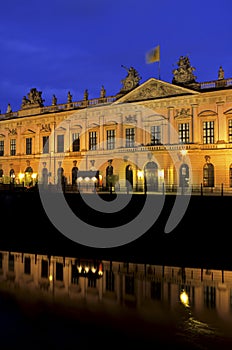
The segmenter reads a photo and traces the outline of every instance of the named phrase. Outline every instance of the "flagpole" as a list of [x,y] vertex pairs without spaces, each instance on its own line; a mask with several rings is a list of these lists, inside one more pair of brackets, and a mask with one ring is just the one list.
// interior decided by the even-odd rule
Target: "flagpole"
[[160,81],[160,43],[159,45],[159,55],[158,68],[158,78]]
[[158,78],[160,81],[160,60],[159,58],[158,67]]

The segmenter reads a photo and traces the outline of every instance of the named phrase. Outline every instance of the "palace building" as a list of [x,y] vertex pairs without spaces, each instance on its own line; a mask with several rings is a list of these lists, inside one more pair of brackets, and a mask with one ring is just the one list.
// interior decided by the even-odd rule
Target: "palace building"
[[103,85],[99,97],[90,100],[86,89],[82,100],[74,102],[69,91],[66,103],[58,104],[54,94],[51,106],[45,106],[41,92],[34,88],[23,98],[20,110],[13,112],[9,104],[6,113],[0,115],[0,182],[4,185],[11,184],[29,187],[38,183],[46,185],[62,184],[70,188],[74,186],[104,189],[109,187],[123,191],[130,189],[134,191],[159,191],[186,188],[196,189],[203,188],[215,191],[222,187],[228,191],[232,190],[232,78],[225,78],[223,68],[219,67],[217,80],[198,83],[188,57],[181,56],[173,73],[172,83],[153,78],[141,83],[141,78],[136,69],[124,67],[128,73],[121,82],[122,88],[113,96],[107,96]]

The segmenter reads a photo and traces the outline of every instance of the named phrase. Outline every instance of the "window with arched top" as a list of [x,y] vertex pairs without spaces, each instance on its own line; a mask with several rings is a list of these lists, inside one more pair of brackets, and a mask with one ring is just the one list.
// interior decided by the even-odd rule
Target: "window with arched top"
[[148,191],[157,191],[158,189],[158,166],[155,162],[151,161],[147,163],[144,168],[144,175],[145,185]]
[[214,187],[214,165],[211,163],[206,163],[203,168],[203,186],[206,187]]

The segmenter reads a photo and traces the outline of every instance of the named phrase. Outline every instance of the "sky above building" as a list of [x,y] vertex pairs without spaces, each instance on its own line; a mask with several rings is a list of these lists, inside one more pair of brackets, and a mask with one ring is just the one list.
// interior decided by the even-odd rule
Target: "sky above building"
[[[69,90],[75,102],[83,99],[85,88],[89,93],[89,99],[99,97],[102,84],[105,88],[107,97],[117,94],[122,86],[121,81],[127,74],[125,67],[134,67],[141,77],[140,84],[152,77],[160,79],[171,83],[173,76],[172,71],[176,68],[180,56],[188,56],[191,64],[195,69],[194,74],[199,82],[208,81],[217,79],[218,70],[221,65],[225,73],[225,78],[232,78],[231,14],[232,10],[232,0],[213,1],[203,0],[188,1],[178,0],[155,1],[151,0],[136,1],[128,0],[41,0],[33,3],[29,0],[13,0],[1,3],[0,19],[0,113],[5,113],[9,102],[14,112],[21,108],[22,98],[28,94],[31,88],[41,90],[45,105],[51,105],[53,93],[57,98],[57,103],[66,103]],[[160,62],[146,63],[146,52],[160,44]]]

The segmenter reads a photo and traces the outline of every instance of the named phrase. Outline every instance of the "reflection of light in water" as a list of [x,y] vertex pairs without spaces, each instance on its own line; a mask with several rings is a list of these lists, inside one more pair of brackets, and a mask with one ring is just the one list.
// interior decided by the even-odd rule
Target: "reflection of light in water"
[[183,290],[182,291],[180,294],[180,301],[187,307],[189,307],[189,298],[187,293]]
[[195,347],[201,349],[205,349],[205,348],[201,346],[202,336],[206,337],[207,339],[212,341],[215,337],[217,335],[215,329],[211,327],[206,323],[202,322],[198,320],[193,317],[190,309],[189,298],[189,297],[185,290],[182,290],[179,295],[181,303],[188,309],[184,309],[187,311],[184,317],[184,319],[179,325],[179,329],[180,327],[182,331],[185,330],[178,335],[181,337],[186,337],[186,341],[187,339],[192,345],[193,343],[197,346]]

